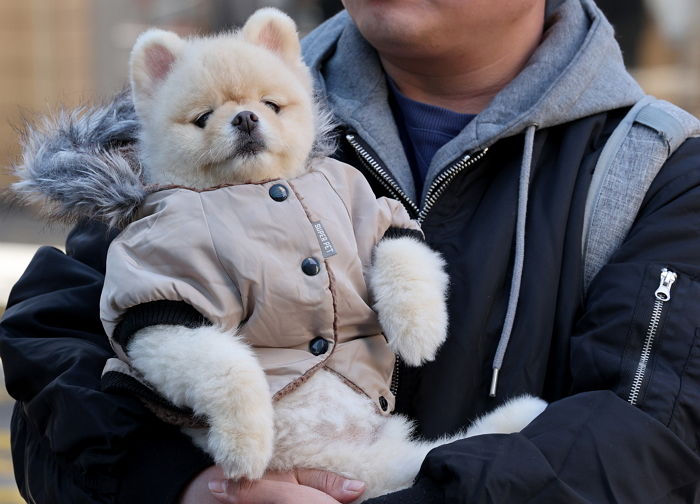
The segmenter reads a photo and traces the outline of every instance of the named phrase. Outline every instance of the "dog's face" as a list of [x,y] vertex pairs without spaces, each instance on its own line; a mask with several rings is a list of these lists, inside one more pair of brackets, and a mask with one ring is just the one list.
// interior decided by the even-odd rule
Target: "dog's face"
[[272,178],[297,176],[305,171],[315,132],[311,77],[300,59],[300,47],[295,25],[289,17],[274,9],[262,9],[253,15],[240,32],[185,40],[170,32],[149,29],[137,41],[131,54],[131,81],[136,111],[142,123],[140,154],[148,182],[203,188],[225,184],[255,182]]

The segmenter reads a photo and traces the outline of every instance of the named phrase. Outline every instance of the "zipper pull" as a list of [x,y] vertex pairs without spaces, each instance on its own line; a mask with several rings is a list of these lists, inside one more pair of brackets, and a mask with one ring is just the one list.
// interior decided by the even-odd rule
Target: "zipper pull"
[[659,300],[665,302],[670,300],[671,296],[670,291],[673,284],[677,278],[677,274],[663,267],[660,277],[660,282],[659,286],[655,292],[655,297]]

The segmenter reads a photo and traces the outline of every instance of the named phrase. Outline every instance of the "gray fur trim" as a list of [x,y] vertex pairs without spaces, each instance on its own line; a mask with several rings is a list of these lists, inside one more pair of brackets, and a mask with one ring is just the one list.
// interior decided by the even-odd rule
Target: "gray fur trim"
[[314,115],[316,134],[310,155],[310,159],[316,159],[331,156],[335,151],[337,147],[336,136],[335,138],[334,131],[338,126],[333,114],[322,96],[317,93],[314,97]]
[[40,125],[28,125],[22,137],[23,158],[21,164],[12,167],[12,172],[21,180],[11,186],[18,199],[31,203],[38,203],[42,212],[51,219],[71,223],[84,218],[102,221],[112,227],[122,227],[131,219],[147,193],[141,178],[141,169],[134,153],[134,147],[139,128],[129,90],[125,90],[114,97],[110,103],[92,108],[79,108],[70,112],[62,111],[54,117],[45,118]]
[[[145,186],[135,149],[139,131],[139,124],[134,109],[130,89],[117,94],[108,104],[91,108],[79,108],[70,112],[62,111],[54,117],[47,118],[39,125],[27,125],[22,138],[23,162],[12,167],[12,173],[21,180],[10,187],[17,197],[25,203],[38,203],[42,214],[52,220],[70,223],[86,218],[102,221],[111,227],[122,228],[131,221],[146,195],[155,188]],[[332,114],[319,99],[314,99],[316,136],[309,159],[328,156],[334,152],[336,146],[332,133],[335,127]]]

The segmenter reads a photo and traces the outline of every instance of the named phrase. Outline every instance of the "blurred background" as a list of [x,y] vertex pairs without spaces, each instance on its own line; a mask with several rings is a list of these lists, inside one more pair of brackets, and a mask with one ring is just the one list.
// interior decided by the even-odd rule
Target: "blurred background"
[[[339,0],[0,0],[0,192],[13,181],[4,168],[19,159],[17,131],[26,119],[33,120],[61,107],[67,108],[108,98],[126,85],[128,54],[137,35],[150,26],[159,26],[184,34],[216,31],[240,25],[254,9],[265,5],[278,7],[289,13],[296,21],[302,33],[308,32],[323,20],[341,9]],[[700,114],[700,19],[700,2],[693,0],[597,0],[615,27],[628,66],[647,92],[675,103],[696,114]],[[21,275],[38,246],[47,244],[61,248],[67,229],[43,225],[28,211],[0,203],[0,316],[3,311],[12,286]],[[10,456],[8,427],[12,400],[0,385],[0,504],[22,502],[14,486]]]

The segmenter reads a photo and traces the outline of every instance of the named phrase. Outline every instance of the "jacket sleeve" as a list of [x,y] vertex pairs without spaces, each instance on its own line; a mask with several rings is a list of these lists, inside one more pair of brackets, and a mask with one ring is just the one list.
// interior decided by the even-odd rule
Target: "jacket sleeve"
[[[700,297],[700,139],[688,140],[666,163],[647,194],[636,221],[624,243],[591,284],[580,317],[570,338],[571,395],[554,402],[519,434],[478,436],[441,446],[427,455],[413,488],[368,501],[373,504],[426,502],[473,503],[513,502],[544,503],[603,503],[700,502],[700,458],[697,451],[700,438]],[[655,296],[663,267],[678,274],[667,301],[661,301]]]
[[355,168],[350,165],[329,158],[321,171],[328,180],[330,185],[344,203],[357,234],[359,229],[362,237],[357,236],[361,242],[363,238],[371,237],[374,244],[384,237],[395,238],[408,235],[421,240],[425,239],[423,233],[417,221],[411,219],[405,208],[399,201],[385,197],[377,198],[366,178]]
[[133,332],[122,330],[126,327],[136,329],[150,325],[190,322],[192,326],[201,325],[202,320],[234,330],[242,319],[242,306],[238,289],[220,261],[201,202],[199,193],[182,189],[159,199],[154,212],[129,225],[111,244],[107,258],[107,270],[101,301],[101,316],[109,337],[114,336],[119,348],[126,345]]
[[106,252],[110,239],[103,227],[95,224],[77,226],[68,237],[66,254],[54,248],[44,247],[38,251],[27,270],[12,290],[7,310],[0,324],[0,349],[8,391],[16,401],[12,422],[12,451],[15,474],[20,492],[28,502],[45,503],[129,503],[176,502],[179,494],[189,480],[213,462],[176,429],[161,423],[135,398],[101,391],[100,378],[105,360],[114,356],[100,322],[98,304],[104,278]]

